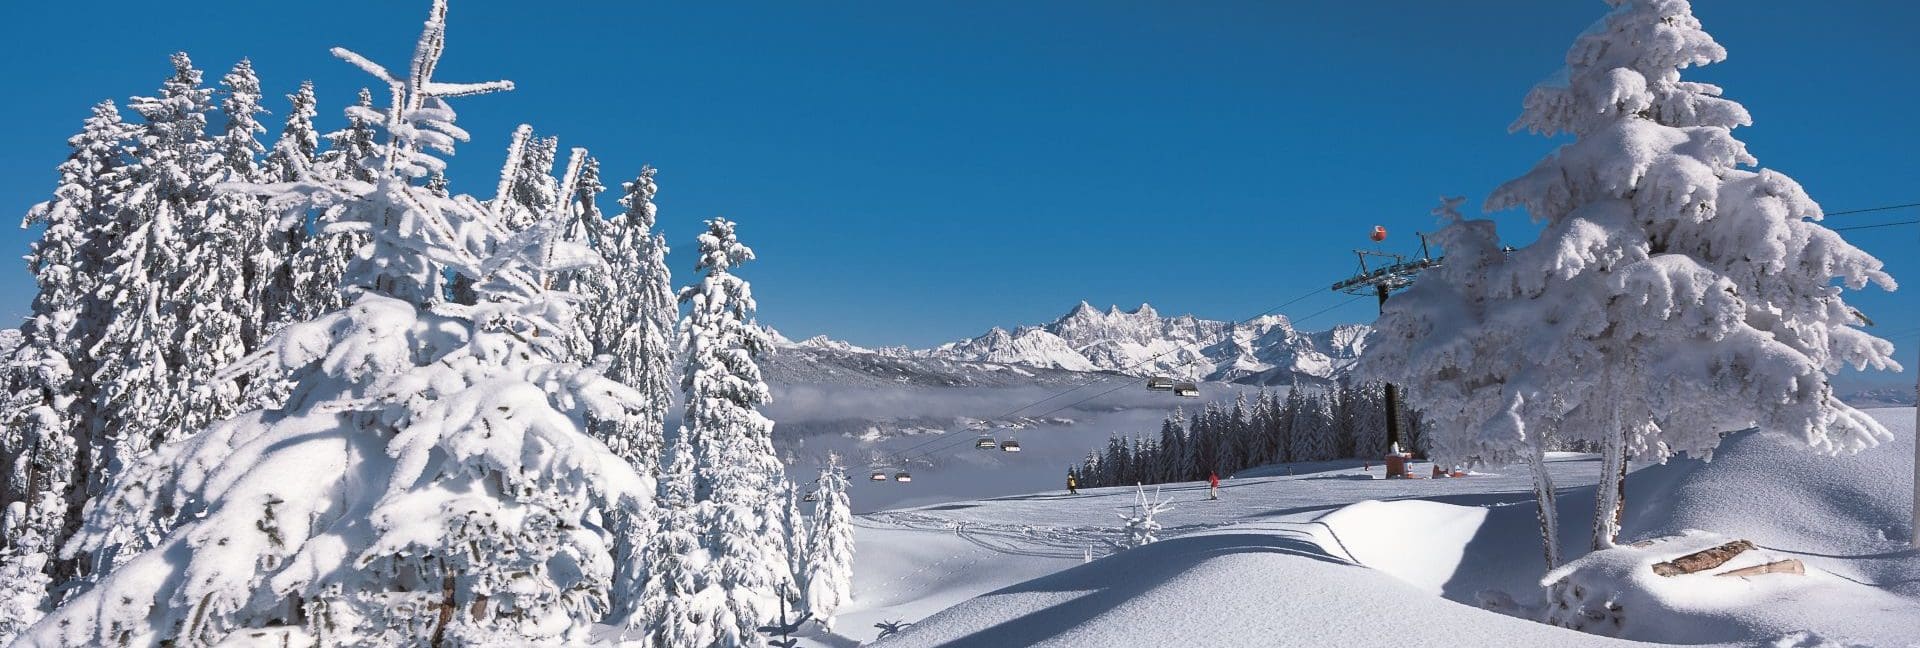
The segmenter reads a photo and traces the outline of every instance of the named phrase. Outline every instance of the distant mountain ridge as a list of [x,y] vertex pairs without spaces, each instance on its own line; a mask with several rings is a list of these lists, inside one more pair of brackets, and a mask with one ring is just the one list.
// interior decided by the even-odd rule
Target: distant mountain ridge
[[923,358],[969,363],[988,363],[1082,372],[1115,372],[1138,376],[1160,375],[1256,385],[1283,385],[1295,382],[1322,383],[1336,379],[1350,367],[1363,349],[1368,325],[1349,324],[1317,332],[1299,332],[1284,315],[1269,315],[1242,322],[1208,320],[1186,315],[1165,318],[1147,303],[1127,312],[1112,306],[1104,312],[1083,301],[1065,315],[1047,324],[1019,326],[1011,330],[997,326],[980,336],[920,350],[901,348],[868,349],[820,336],[799,342],[781,340],[785,345],[829,352],[871,354],[900,358]]

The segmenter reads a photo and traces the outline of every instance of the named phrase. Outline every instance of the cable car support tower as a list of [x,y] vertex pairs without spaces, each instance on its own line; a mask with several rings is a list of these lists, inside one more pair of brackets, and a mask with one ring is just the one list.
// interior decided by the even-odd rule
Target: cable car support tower
[[[1421,240],[1420,256],[1414,258],[1378,250],[1355,249],[1358,260],[1358,274],[1332,285],[1333,291],[1357,295],[1376,294],[1382,312],[1390,295],[1411,285],[1420,271],[1440,265],[1441,259],[1431,257],[1424,234],[1416,234]],[[1397,387],[1391,383],[1386,383],[1384,389],[1388,451],[1397,455],[1401,452],[1398,418],[1399,409]],[[1370,237],[1377,244],[1386,239],[1386,228],[1376,225]],[[1390,472],[1389,477],[1399,477]]]

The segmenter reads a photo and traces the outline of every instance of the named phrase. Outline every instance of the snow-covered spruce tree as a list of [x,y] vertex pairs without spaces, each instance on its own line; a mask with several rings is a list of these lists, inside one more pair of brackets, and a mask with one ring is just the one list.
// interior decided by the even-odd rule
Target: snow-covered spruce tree
[[1296,380],[1291,386],[1283,403],[1280,415],[1284,420],[1281,424],[1279,437],[1276,441],[1279,448],[1279,461],[1289,463],[1299,460],[1295,452],[1294,441],[1310,425],[1301,419],[1307,415],[1309,407],[1307,394]]
[[491,202],[497,212],[502,214],[502,224],[513,231],[520,231],[530,226],[562,202],[562,188],[552,175],[558,149],[557,137],[537,137],[530,125],[522,124],[516,130],[510,143],[506,162],[503,166],[495,196]]
[[609,276],[618,277],[606,299],[595,302],[589,306],[597,331],[618,333],[604,353],[612,357],[606,375],[638,389],[648,401],[640,415],[626,420],[605,438],[609,446],[639,467],[659,466],[662,431],[674,394],[675,384],[672,377],[675,355],[674,329],[678,308],[665,258],[668,250],[664,237],[654,233],[657,210],[652,200],[657,191],[654,168],[644,167],[634,180],[626,183],[621,203],[627,210],[610,221],[608,235],[600,239],[602,255],[607,259]]
[[97,455],[85,436],[90,401],[85,377],[91,360],[81,352],[98,333],[91,300],[116,203],[130,160],[125,149],[132,135],[111,100],[96,105],[80,132],[68,140],[73,152],[59,167],[60,179],[52,200],[33,207],[23,225],[45,227],[27,259],[39,290],[21,327],[22,341],[3,365],[4,399],[0,405],[0,533],[0,644],[9,643],[14,635],[40,617],[49,584],[73,576],[72,566],[62,569],[53,560],[59,546],[74,531],[86,494],[84,487]]
[[1179,481],[1184,478],[1185,468],[1180,462],[1186,450],[1186,439],[1179,416],[1174,414],[1163,419],[1161,427],[1159,447],[1161,451],[1157,457],[1155,474],[1158,482],[1168,482]]
[[[276,300],[274,278],[284,266],[285,260],[273,245],[279,238],[278,218],[270,217],[259,197],[236,191],[216,191],[212,210],[225,213],[244,255],[242,280],[241,341],[247,352],[259,348],[267,336],[268,308]],[[267,131],[258,118],[263,112],[260,82],[248,59],[241,59],[222,80],[219,90],[221,112],[226,118],[223,134],[214,138],[214,153],[217,157],[215,182],[248,183],[261,181],[266,177],[262,156],[269,152],[256,136]]]
[[782,511],[782,527],[786,530],[785,549],[788,560],[788,572],[793,578],[781,588],[788,600],[788,605],[797,610],[803,610],[806,591],[805,577],[811,572],[808,564],[811,529],[807,518],[800,513],[800,498],[798,486],[789,480],[785,485],[784,504]]
[[1154,448],[1154,441],[1149,441],[1144,437],[1133,437],[1133,463],[1129,468],[1129,472],[1133,472],[1133,481],[1152,481],[1154,472],[1154,454],[1160,454],[1160,449]]
[[713,578],[711,552],[702,546],[697,505],[694,499],[694,454],[685,434],[677,434],[667,456],[659,492],[657,526],[645,545],[645,578],[640,581],[643,588],[632,613],[615,620],[625,628],[622,638],[632,637],[636,631],[641,634],[644,644],[653,648],[701,648],[715,644],[717,634],[712,617],[699,615],[695,609],[695,599]]
[[[304,234],[288,263],[293,290],[285,318],[289,322],[306,321],[346,307],[345,292],[348,268],[361,250],[370,243],[370,235],[349,224],[338,224],[338,207],[329,205],[308,209],[303,205],[296,204],[285,207],[295,210],[294,214],[283,214],[283,218],[301,219],[305,226],[292,229]],[[347,124],[340,130],[326,134],[327,149],[313,160],[310,176],[314,178],[374,182],[378,174],[369,162],[378,158],[378,125],[384,117],[374,106],[371,91],[362,88],[356,104],[345,109]],[[282,174],[299,173],[293,164],[275,165],[271,159],[269,163],[276,180],[293,181]],[[287,162],[299,161],[298,155],[281,158]]]
[[[609,224],[597,205],[598,196],[606,189],[600,180],[598,161],[581,148],[574,148],[571,152],[561,183],[563,199],[555,211],[562,221],[559,225],[562,239],[598,251],[607,248],[602,240],[607,237]],[[556,289],[580,296],[585,304],[600,304],[609,298],[613,278],[605,264],[563,275],[554,285]],[[593,316],[594,307],[584,307],[577,328],[577,336],[572,342],[581,362],[592,362],[595,358],[610,353],[617,331],[602,332],[599,327],[600,319]]]
[[218,372],[263,344],[263,314],[259,310],[265,282],[279,262],[264,250],[270,228],[262,200],[245,192],[213,189],[221,183],[251,183],[260,180],[259,154],[265,150],[255,136],[264,130],[256,119],[261,110],[259,82],[249,62],[243,59],[223,78],[218,93],[226,122],[224,132],[210,141],[209,196],[203,213],[180,223],[181,261],[169,281],[173,292],[164,298],[177,302],[180,318],[173,378],[180,409],[177,434],[192,434],[214,421],[231,417],[240,403],[242,385],[212,379]]
[[830,630],[837,611],[851,601],[851,587],[854,541],[847,479],[836,455],[830,455],[828,465],[820,475],[814,495],[815,502],[811,520],[804,579],[806,610]]
[[[267,229],[269,236],[264,245],[266,251],[280,260],[273,275],[260,283],[263,294],[257,297],[257,308],[265,325],[262,335],[269,335],[285,324],[293,321],[301,288],[296,285],[295,260],[309,240],[307,211],[296,208],[285,214],[267,213],[263,205],[263,214],[281,219]],[[286,119],[274,146],[266,155],[261,168],[261,181],[274,183],[298,181],[303,173],[312,173],[318,158],[319,138],[312,119],[318,114],[312,81],[303,81],[294,94],[287,95],[289,106]]]
[[1294,413],[1289,452],[1292,461],[1320,461],[1333,458],[1335,430],[1333,424],[1331,395],[1326,391],[1322,390],[1303,394]]
[[754,642],[756,629],[779,614],[780,586],[792,582],[785,550],[786,530],[782,528],[779,497],[785,477],[771,445],[772,423],[756,409],[771,399],[755,358],[771,348],[767,332],[751,320],[755,307],[749,284],[732,272],[738,265],[754,258],[753,251],[736,239],[734,222],[716,217],[698,239],[697,271],[705,273],[700,282],[683,290],[679,299],[689,308],[682,328],[684,418],[680,434],[686,436],[696,460],[694,490],[702,546],[712,555],[710,591],[698,595],[692,615],[712,624],[720,646],[746,646]]
[[[1889,437],[1882,425],[1835,398],[1828,379],[1844,367],[1895,368],[1891,344],[1860,331],[1835,279],[1846,288],[1896,287],[1879,262],[1818,223],[1821,208],[1790,178],[1757,165],[1731,130],[1751,123],[1747,111],[1712,85],[1680,80],[1681,68],[1719,62],[1727,54],[1701,27],[1685,0],[1612,0],[1613,10],[1574,40],[1563,70],[1531,91],[1514,128],[1575,137],[1526,174],[1499,187],[1487,200],[1488,210],[1522,207],[1546,225],[1537,242],[1515,251],[1485,279],[1499,299],[1523,304],[1534,325],[1503,356],[1518,366],[1500,399],[1509,406],[1498,414],[1568,440],[1596,441],[1602,447],[1604,478],[1594,518],[1595,548],[1610,546],[1618,532],[1626,463],[1632,457],[1662,459],[1677,451],[1708,457],[1725,432],[1755,426],[1828,454],[1852,453]],[[1412,351],[1416,328],[1381,333],[1391,352]],[[1427,363],[1410,373],[1437,378],[1444,365]]]
[[[562,205],[562,188],[552,175],[558,144],[557,137],[536,137],[530,125],[522,124],[513,132],[494,197],[486,203],[497,214],[500,224],[510,232],[524,231],[539,221],[561,217],[559,209]],[[476,298],[470,278],[455,276],[449,288],[449,296],[455,303],[472,303]]]
[[1277,393],[1271,393],[1265,406],[1266,414],[1266,421],[1262,432],[1264,453],[1267,462],[1284,462],[1290,435],[1292,414],[1286,408],[1286,398],[1291,396],[1290,392],[1284,397]]
[[[334,207],[337,218],[370,234],[368,254],[350,272],[351,307],[285,328],[233,371],[286,370],[300,379],[283,409],[246,413],[156,452],[138,468],[156,477],[143,481],[122,479],[69,551],[96,549],[113,538],[109,526],[155,513],[147,501],[176,501],[179,526],[154,548],[133,558],[27,631],[24,646],[213,645],[246,628],[274,628],[288,639],[330,645],[578,645],[605,609],[611,563],[602,532],[592,525],[599,513],[647,496],[635,471],[580,430],[586,411],[604,415],[636,404],[638,393],[577,366],[551,361],[572,320],[570,302],[541,288],[533,275],[595,261],[586,249],[557,254],[551,230],[507,237],[479,201],[467,196],[441,197],[420,182],[444,164],[428,151],[448,153],[463,136],[443,98],[505,90],[511,83],[449,84],[431,79],[444,43],[445,0],[435,2],[406,81],[346,49],[334,53],[388,83],[393,101],[380,123],[389,137],[364,164],[373,180],[319,177],[259,189],[279,200]],[[441,303],[445,272],[475,277],[481,300],[472,306]]]
[[[88,438],[104,448],[85,488],[94,497],[104,492],[107,481],[153,447],[189,434],[175,371],[192,351],[182,347],[182,303],[177,291],[186,253],[183,237],[190,222],[205,218],[212,193],[210,144],[205,131],[212,90],[200,87],[201,73],[183,52],[172,57],[174,72],[156,97],[135,97],[131,107],[143,117],[132,151],[136,161],[127,180],[131,189],[117,211],[118,244],[101,268],[98,292],[103,333],[88,351],[95,361],[91,378],[96,389]],[[117,531],[149,541],[158,539],[149,519]]]
[[[1378,382],[1357,382],[1348,396],[1354,401],[1353,421],[1354,435],[1354,448],[1351,456],[1369,458],[1381,458],[1388,450],[1385,432],[1386,422],[1386,411],[1384,399],[1384,385]],[[1412,423],[1403,415],[1399,421],[1403,433],[1408,432]]]
[[[658,477],[662,463],[665,421],[674,399],[675,320],[679,311],[665,259],[667,247],[663,238],[651,232],[656,219],[654,170],[647,166],[626,187],[621,202],[627,209],[607,223],[596,243],[607,264],[605,285],[603,298],[587,303],[585,314],[595,332],[596,356],[606,357],[605,375],[642,393],[639,413],[624,418],[589,421],[589,430],[649,480]],[[610,522],[616,533],[616,557],[636,556],[616,562],[615,606],[619,616],[631,616],[641,605],[632,593],[642,591],[643,577],[649,570],[641,550],[659,525],[644,502],[641,509],[618,512]]]

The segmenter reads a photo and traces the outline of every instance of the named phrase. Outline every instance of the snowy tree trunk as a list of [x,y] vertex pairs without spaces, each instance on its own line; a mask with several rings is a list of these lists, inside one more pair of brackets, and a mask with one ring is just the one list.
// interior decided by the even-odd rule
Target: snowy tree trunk
[[1603,445],[1600,473],[1596,488],[1592,546],[1594,550],[1603,550],[1615,546],[1621,523],[1622,512],[1624,507],[1624,483],[1627,466],[1626,431],[1618,425],[1618,415],[1611,418],[1614,424]]
[[1544,553],[1548,572],[1560,565],[1557,519],[1557,505],[1555,487],[1544,460],[1544,448],[1537,443],[1527,461],[1533,481],[1534,493],[1536,497],[1538,521],[1540,526]]

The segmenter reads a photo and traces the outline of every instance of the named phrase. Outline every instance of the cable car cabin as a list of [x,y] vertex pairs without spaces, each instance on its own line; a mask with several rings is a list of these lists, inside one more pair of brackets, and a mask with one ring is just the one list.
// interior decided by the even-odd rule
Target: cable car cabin
[[1163,377],[1151,377],[1146,384],[1146,388],[1151,391],[1171,391],[1174,387],[1174,382],[1171,378]]
[[1174,395],[1185,398],[1198,398],[1200,393],[1196,384],[1189,382],[1182,382],[1173,386],[1172,391]]
[[898,482],[912,482],[912,476],[907,472],[900,472],[895,474],[894,480]]
[[802,501],[807,502],[814,502],[818,501],[818,497],[816,493],[810,492],[802,496]]
[[870,481],[887,481],[888,478],[887,474],[881,471],[873,471],[870,476]]
[[1009,439],[1000,444],[1000,449],[1005,452],[1021,452],[1021,446],[1017,440]]
[[983,450],[993,450],[999,446],[993,438],[984,436],[976,441],[975,448]]

